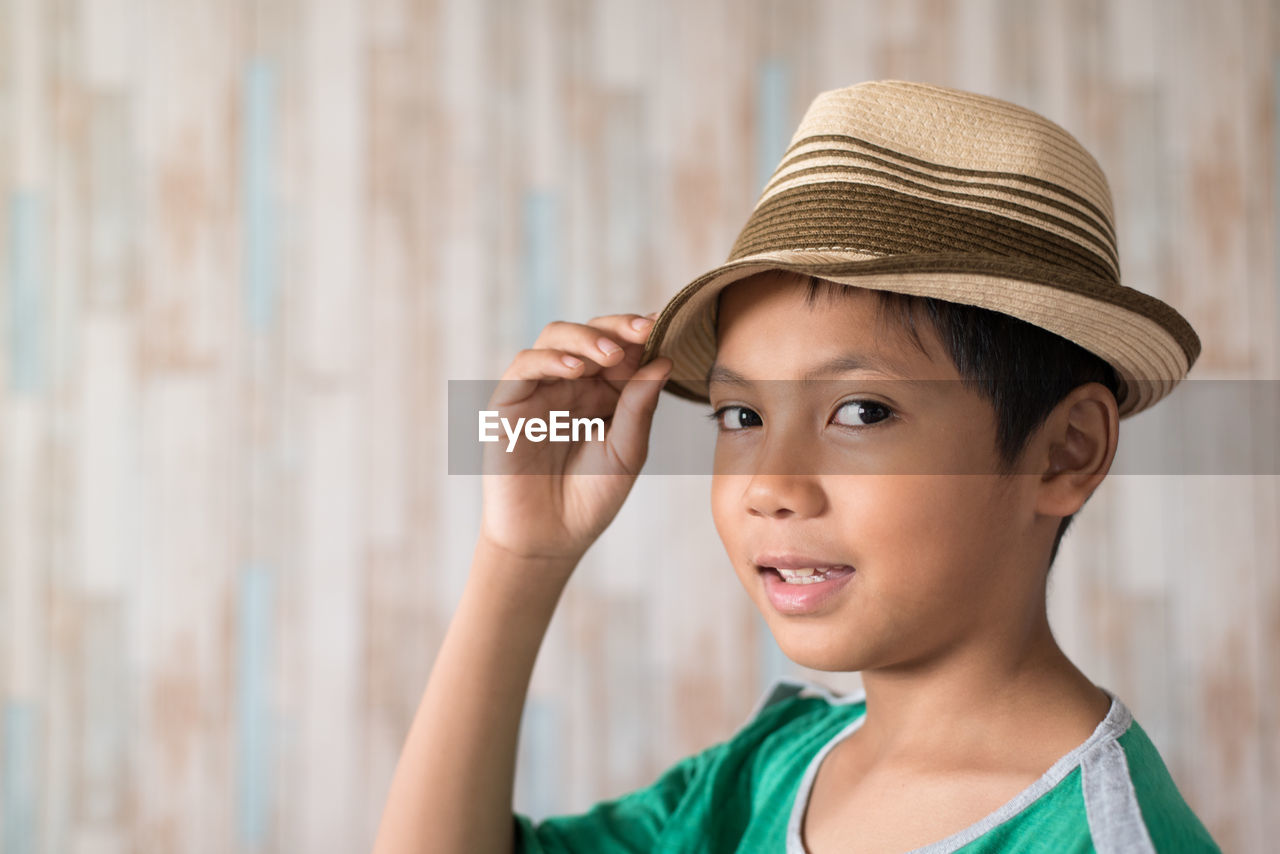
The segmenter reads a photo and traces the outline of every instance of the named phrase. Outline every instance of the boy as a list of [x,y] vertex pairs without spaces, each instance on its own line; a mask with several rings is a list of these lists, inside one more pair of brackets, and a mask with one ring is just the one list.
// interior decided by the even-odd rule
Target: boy
[[[513,361],[490,404],[510,418],[561,410],[612,418],[605,443],[525,444],[518,454],[489,453],[480,538],[463,598],[440,653],[395,775],[376,852],[643,851],[681,852],[1218,851],[1177,790],[1156,750],[1119,698],[1081,673],[1056,646],[1045,615],[1046,577],[1065,527],[1107,474],[1117,446],[1119,419],[1157,403],[1188,373],[1200,350],[1195,332],[1170,306],[1120,285],[1109,191],[1097,162],[1064,130],[1030,111],[996,99],[905,81],[879,81],[823,93],[814,101],[725,264],[693,281],[655,316],[613,315],[582,324],[553,323]],[[573,567],[619,509],[645,459],[651,418],[663,383],[671,393],[710,404],[718,432],[712,489],[712,515],[733,567],[786,655],[810,669],[862,672],[863,693],[843,698],[801,683],[779,682],[732,737],[677,764],[646,789],[538,824],[510,811],[518,722],[538,646]]]

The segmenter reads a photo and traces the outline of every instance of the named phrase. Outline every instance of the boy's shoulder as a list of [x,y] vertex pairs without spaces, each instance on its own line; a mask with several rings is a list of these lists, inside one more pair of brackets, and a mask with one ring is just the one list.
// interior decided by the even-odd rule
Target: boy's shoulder
[[740,750],[754,752],[757,763],[763,768],[779,765],[793,771],[797,756],[816,754],[827,743],[862,717],[865,711],[865,693],[857,692],[846,695],[836,694],[826,686],[792,677],[776,678],[768,685],[730,741]]
[[827,686],[793,677],[779,677],[771,682],[754,705],[739,731],[763,725],[776,725],[801,717],[838,713],[843,718],[860,715],[865,709],[865,693],[860,691],[847,694],[836,694]]
[[[1214,852],[1221,851],[1180,792],[1157,749],[1120,698],[1108,690],[1114,701],[1105,719],[1090,738],[1064,756],[1033,785],[972,829],[975,841],[980,833],[990,833],[984,841],[1012,843],[1012,837],[1056,827],[1063,839],[1076,829],[1096,846],[1118,850],[1169,852]],[[793,764],[796,754],[815,756],[865,714],[865,692],[837,694],[823,685],[794,678],[775,679],[761,695],[736,737],[759,748],[762,771],[776,764]]]
[[[1220,850],[1177,786],[1157,748],[1137,721],[1131,718],[1129,726],[1115,740],[1122,753],[1124,769],[1131,784],[1140,814],[1157,851],[1216,851]],[[1104,801],[1099,780],[1094,787],[1095,801]]]

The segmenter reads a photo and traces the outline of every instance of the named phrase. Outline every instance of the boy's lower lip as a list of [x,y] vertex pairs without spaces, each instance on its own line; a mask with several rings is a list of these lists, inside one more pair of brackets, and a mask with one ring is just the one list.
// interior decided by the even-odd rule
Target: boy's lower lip
[[760,571],[766,594],[774,608],[781,613],[794,615],[811,613],[820,609],[826,602],[837,594],[856,574],[855,570],[826,581],[807,584],[790,584],[784,581],[776,569],[762,567]]

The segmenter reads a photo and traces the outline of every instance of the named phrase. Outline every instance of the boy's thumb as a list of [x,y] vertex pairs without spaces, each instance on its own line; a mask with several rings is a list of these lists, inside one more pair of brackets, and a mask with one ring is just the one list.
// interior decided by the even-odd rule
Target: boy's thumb
[[661,389],[670,373],[673,363],[667,357],[660,357],[639,370],[628,381],[621,391],[606,441],[610,455],[617,460],[627,474],[638,475],[647,457],[649,434]]

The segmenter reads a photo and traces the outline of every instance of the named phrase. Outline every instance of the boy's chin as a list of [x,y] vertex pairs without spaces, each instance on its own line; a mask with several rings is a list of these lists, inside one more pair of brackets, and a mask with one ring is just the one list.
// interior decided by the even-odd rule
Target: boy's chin
[[780,649],[787,658],[796,664],[812,670],[830,672],[853,672],[874,668],[879,660],[874,653],[858,643],[856,639],[847,637],[832,637],[830,628],[817,626],[798,628],[793,625],[780,628],[771,626],[772,633]]

